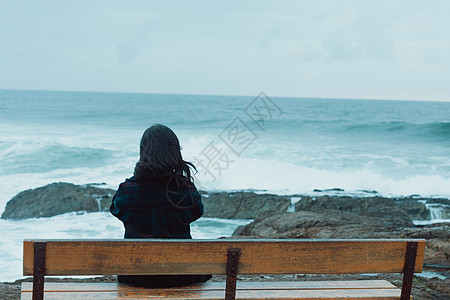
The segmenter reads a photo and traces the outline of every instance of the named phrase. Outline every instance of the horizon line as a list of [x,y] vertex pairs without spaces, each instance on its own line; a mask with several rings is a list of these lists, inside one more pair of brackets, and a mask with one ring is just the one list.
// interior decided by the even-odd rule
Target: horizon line
[[348,98],[344,97],[331,97],[309,96],[275,96],[269,95],[265,92],[261,91],[256,95],[221,94],[199,93],[185,93],[163,92],[145,92],[113,91],[100,91],[78,90],[60,90],[38,89],[10,89],[0,88],[0,91],[14,91],[37,92],[60,92],[83,93],[101,93],[108,94],[106,93],[117,94],[128,94],[169,95],[178,95],[201,96],[212,96],[235,97],[256,97],[262,93],[264,93],[267,97],[272,98],[281,98],[314,99],[324,99],[347,100],[357,100],[380,101],[402,101],[409,102],[407,101],[420,102],[437,102],[450,103],[450,98],[447,100],[436,100],[430,99],[426,100],[422,99],[403,99],[405,98],[398,99],[390,98],[392,99],[383,98],[362,98],[352,97]]

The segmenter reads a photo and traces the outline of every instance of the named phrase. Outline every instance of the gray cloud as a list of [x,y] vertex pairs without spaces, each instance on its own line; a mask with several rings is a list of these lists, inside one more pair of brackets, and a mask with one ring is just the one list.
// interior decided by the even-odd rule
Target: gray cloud
[[54,89],[143,92],[225,94],[240,94],[253,95],[263,90],[273,95],[334,97],[450,99],[450,87],[440,79],[450,77],[450,20],[446,14],[450,9],[450,1],[385,0],[301,1],[173,1],[169,2],[149,1],[136,1],[128,2],[109,0],[87,1],[12,1],[0,0],[0,89]]

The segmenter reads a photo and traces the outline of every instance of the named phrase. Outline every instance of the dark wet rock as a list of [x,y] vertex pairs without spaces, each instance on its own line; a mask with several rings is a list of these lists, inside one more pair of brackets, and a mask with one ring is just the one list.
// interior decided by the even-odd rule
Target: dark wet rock
[[358,190],[361,192],[369,194],[378,194],[378,191],[372,190]]
[[[378,215],[394,215],[405,220],[426,220],[431,218],[429,208],[435,205],[442,207],[443,218],[448,218],[450,207],[448,199],[403,198],[367,197],[333,196],[322,196],[314,197],[301,195],[283,196],[271,194],[262,194],[251,191],[227,192],[216,192],[210,193],[201,191],[205,209],[204,217],[213,217],[231,219],[261,219],[286,212],[290,205],[290,197],[301,197],[300,201],[295,204],[295,211],[307,211],[318,212],[332,210],[351,213]],[[83,185],[76,185],[68,183],[54,183],[35,189],[21,192],[9,201],[2,216],[3,219],[21,219],[37,217],[48,217],[68,212],[83,211],[87,212],[108,211],[114,190],[104,188],[102,183],[98,183]],[[423,202],[433,203],[427,207]]]
[[5,210],[1,216],[2,219],[21,219],[41,217],[48,217],[69,212],[75,212],[80,211],[89,212],[108,211],[115,190],[100,188],[88,185],[76,185],[68,183],[61,183],[54,183],[35,189],[26,190],[18,194],[7,203]]
[[392,233],[400,230],[405,227],[413,227],[412,223],[407,215],[398,215],[397,217],[381,216],[377,214],[369,213],[362,213],[358,214],[342,212],[335,210],[330,210],[323,212],[302,211],[294,213],[286,213],[255,221],[239,229],[234,235],[240,235],[270,238],[371,238],[382,238],[388,232]]
[[450,199],[440,198],[426,198],[424,199],[419,199],[427,202],[425,203],[432,204],[437,204],[450,205]]
[[329,189],[322,189],[324,190],[318,189],[314,189],[313,192],[344,192],[344,189],[338,188],[331,188]]
[[219,193],[210,193],[206,195],[204,194],[202,198],[204,205],[204,217],[213,217],[231,219],[258,219],[268,217],[277,214],[285,212],[290,205],[290,197],[271,194],[257,194],[253,192],[223,192]]
[[398,211],[398,214],[381,214],[369,212],[361,213],[344,212],[335,210],[329,210],[320,212],[304,211],[282,214],[261,220],[257,220],[247,225],[239,227],[232,236],[248,236],[262,238],[304,238],[311,239],[315,238],[340,239],[383,238],[422,238],[427,240],[425,260],[426,264],[442,266],[450,266],[450,223],[445,223],[422,226],[414,226],[408,216]]
[[303,196],[301,200],[295,204],[295,210],[298,211],[302,210],[307,211],[322,211],[331,209],[345,212],[360,213],[364,212],[365,213],[369,212],[383,214],[393,214],[402,211],[409,216],[411,220],[426,220],[430,218],[430,212],[427,210],[426,205],[414,199],[402,198],[368,197],[332,196],[321,196],[317,197]]
[[[69,212],[79,212],[77,211],[89,212],[108,211],[115,191],[111,189],[99,188],[99,184],[91,185],[76,185],[68,183],[54,183],[35,189],[23,191],[11,199],[7,204],[1,218],[6,219],[22,219],[40,217],[49,217]],[[290,204],[290,197],[270,194],[257,194],[253,192],[210,193],[202,192],[205,211],[204,216],[231,219],[256,219],[263,218],[286,211]]]
[[434,224],[422,226],[418,226],[411,228],[405,228],[402,232],[401,237],[410,238],[421,238],[426,239],[427,243],[426,245],[425,264],[436,266],[436,269],[440,269],[450,271],[450,223],[437,223],[439,224]]

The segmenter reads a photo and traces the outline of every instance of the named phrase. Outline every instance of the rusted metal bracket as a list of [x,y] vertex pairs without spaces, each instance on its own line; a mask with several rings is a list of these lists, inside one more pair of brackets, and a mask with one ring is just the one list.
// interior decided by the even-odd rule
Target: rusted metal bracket
[[410,298],[412,286],[413,277],[414,273],[416,257],[417,254],[418,242],[407,242],[407,249],[405,259],[405,263],[403,273],[403,280],[400,300],[409,300]]
[[226,283],[225,300],[235,300],[236,290],[236,285],[238,270],[238,266],[240,253],[241,249],[228,249],[228,256],[226,270],[227,276]]
[[44,300],[44,283],[45,269],[46,247],[46,242],[35,242],[34,245],[34,255],[33,278],[33,293],[32,300]]

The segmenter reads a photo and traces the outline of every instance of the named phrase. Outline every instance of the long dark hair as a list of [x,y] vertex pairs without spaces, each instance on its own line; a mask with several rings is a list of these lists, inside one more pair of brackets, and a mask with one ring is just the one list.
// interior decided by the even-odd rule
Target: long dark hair
[[135,167],[134,174],[136,180],[142,182],[152,179],[160,179],[179,182],[183,185],[193,184],[193,179],[191,175],[191,168],[196,171],[195,167],[191,162],[183,161],[181,153],[181,149],[178,138],[175,134],[169,127],[159,124],[155,124],[144,131],[140,144],[140,158]]

